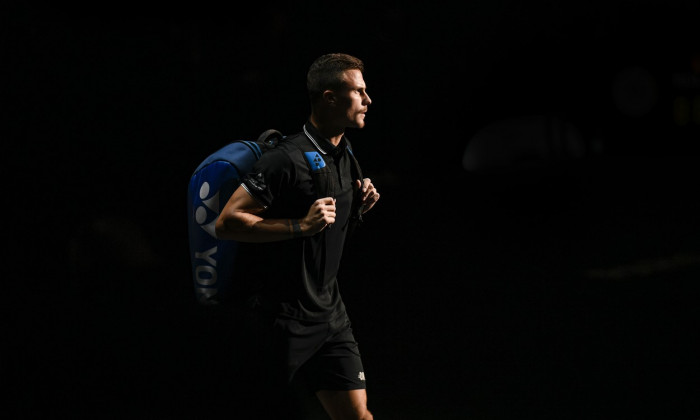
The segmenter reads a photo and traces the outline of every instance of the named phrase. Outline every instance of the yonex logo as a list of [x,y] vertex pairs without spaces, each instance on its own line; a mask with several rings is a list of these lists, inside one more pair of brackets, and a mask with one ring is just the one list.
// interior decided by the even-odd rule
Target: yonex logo
[[[212,197],[207,198],[211,192],[209,183],[204,181],[199,190],[199,197],[202,201],[202,205],[198,206],[194,216],[197,223],[206,233],[216,239],[215,227],[216,217],[206,224],[209,213],[208,209],[218,216],[219,194],[218,190]],[[199,251],[195,251],[195,258],[204,261],[209,264],[200,264],[195,269],[195,275],[197,283],[204,286],[210,286],[215,285],[218,277],[216,272],[217,260],[213,257],[216,253],[219,247],[215,246],[207,250]],[[216,290],[212,289],[208,290],[199,288],[200,293],[207,295],[211,295],[216,294]]]
[[358,379],[362,380],[360,381],[365,381],[365,373],[362,371],[361,370],[358,374]]
[[[216,238],[215,225],[219,210],[219,192],[217,191],[212,197],[208,198],[207,197],[210,193],[210,186],[208,182],[203,182],[199,191],[199,196],[203,205],[200,205],[195,212],[195,220],[200,226],[204,230],[213,237]],[[213,220],[206,224],[205,224],[208,218],[208,213],[207,208],[212,211],[217,215]]]
[[326,166],[325,162],[318,152],[304,152],[305,156],[311,167],[313,171],[316,171]]

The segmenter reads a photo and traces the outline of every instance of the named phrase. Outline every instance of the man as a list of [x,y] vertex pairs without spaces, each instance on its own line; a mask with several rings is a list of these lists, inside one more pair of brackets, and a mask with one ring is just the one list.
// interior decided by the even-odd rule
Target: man
[[[364,65],[360,59],[346,54],[326,54],[313,61],[307,75],[307,87],[312,111],[301,132],[288,137],[274,149],[265,153],[230,198],[215,224],[218,238],[238,240],[258,258],[258,264],[250,265],[246,276],[253,285],[252,307],[264,314],[259,331],[269,337],[265,364],[271,371],[271,384],[288,391],[292,384],[300,383],[312,390],[331,419],[374,419],[368,410],[364,371],[360,355],[339,289],[337,275],[347,234],[352,228],[354,211],[361,215],[374,207],[380,196],[369,178],[360,179],[353,169],[354,157],[345,133],[346,128],[364,128],[367,109],[371,102],[363,77]],[[289,407],[280,406],[285,419],[290,418]],[[320,171],[315,175],[309,168],[310,163]],[[325,184],[326,191],[316,191],[320,184]]]

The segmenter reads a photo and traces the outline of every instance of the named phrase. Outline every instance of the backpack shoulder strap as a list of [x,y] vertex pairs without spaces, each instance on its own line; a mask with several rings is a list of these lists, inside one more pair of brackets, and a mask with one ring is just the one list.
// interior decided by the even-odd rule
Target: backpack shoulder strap
[[364,179],[360,165],[352,150],[352,147],[349,141],[349,140],[346,139],[348,153],[352,161],[353,179],[357,180],[358,179],[362,181]]
[[[361,188],[358,188],[353,197],[350,218],[349,234],[353,233],[356,227],[358,227],[363,221],[362,215],[365,207],[361,203],[361,199],[362,193]],[[352,162],[353,180],[360,180],[360,185],[361,187],[364,179],[360,165],[352,150],[352,147],[349,140],[346,137],[347,150]]]

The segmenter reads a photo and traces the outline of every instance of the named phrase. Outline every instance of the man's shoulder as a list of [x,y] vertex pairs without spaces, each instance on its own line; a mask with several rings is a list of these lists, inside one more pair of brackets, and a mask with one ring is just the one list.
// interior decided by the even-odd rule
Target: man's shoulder
[[297,133],[285,136],[279,143],[277,147],[282,146],[287,148],[286,150],[293,148],[297,148],[306,146],[309,142],[308,138],[307,138],[303,132]]
[[299,160],[304,160],[305,153],[318,150],[314,146],[304,134],[305,133],[299,133],[297,134],[289,135],[280,140],[274,149],[269,151],[279,155],[284,155],[287,160],[295,162]]
[[301,155],[299,145],[301,145],[303,139],[297,135],[287,136],[276,144],[275,147],[268,150],[262,156],[269,155],[270,160],[271,159],[289,161],[293,161]]
[[304,138],[296,134],[283,137],[274,147],[267,150],[262,155],[256,165],[260,167],[274,168],[290,170],[305,161],[304,155],[300,146]]

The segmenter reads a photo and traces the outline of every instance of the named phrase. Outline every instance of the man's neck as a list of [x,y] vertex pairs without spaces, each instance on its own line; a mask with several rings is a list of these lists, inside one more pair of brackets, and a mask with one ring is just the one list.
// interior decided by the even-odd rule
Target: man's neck
[[309,119],[311,123],[321,135],[325,138],[335,146],[339,144],[344,134],[344,128],[321,123],[316,115],[312,114]]

